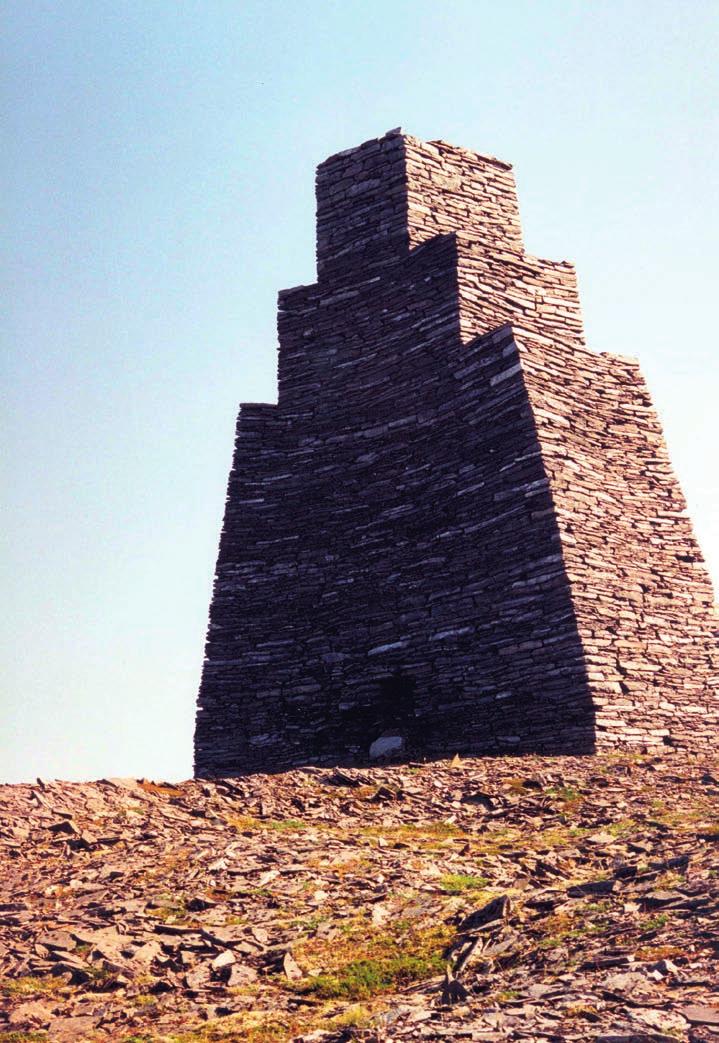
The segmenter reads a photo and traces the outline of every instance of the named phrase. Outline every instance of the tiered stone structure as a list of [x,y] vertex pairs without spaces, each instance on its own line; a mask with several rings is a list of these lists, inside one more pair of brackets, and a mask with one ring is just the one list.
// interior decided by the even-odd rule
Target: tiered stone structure
[[511,166],[440,141],[426,143],[396,131],[326,160],[317,171],[317,284],[281,291],[279,298],[279,403],[242,405],[216,574],[196,728],[196,770],[199,775],[228,775],[300,764],[363,761],[380,735],[400,736],[409,755],[438,755],[457,751],[579,753],[617,744],[711,746],[719,732],[719,653],[711,587],[637,362],[585,348],[575,272],[570,263],[542,260],[524,252]]

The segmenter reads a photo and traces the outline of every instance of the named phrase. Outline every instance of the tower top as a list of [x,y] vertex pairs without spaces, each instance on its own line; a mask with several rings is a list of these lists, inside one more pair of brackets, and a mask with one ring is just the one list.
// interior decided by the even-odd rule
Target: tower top
[[316,178],[317,218],[317,268],[320,281],[341,282],[348,269],[376,269],[399,260],[412,248],[437,235],[462,231],[487,244],[513,253],[523,250],[515,183],[510,164],[440,141],[423,142],[397,129],[332,156],[318,166]]

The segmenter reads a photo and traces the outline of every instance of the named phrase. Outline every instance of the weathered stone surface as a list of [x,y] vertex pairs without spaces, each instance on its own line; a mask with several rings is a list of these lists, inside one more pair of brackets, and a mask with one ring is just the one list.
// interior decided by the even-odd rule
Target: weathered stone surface
[[317,171],[317,283],[279,293],[279,403],[242,405],[218,558],[196,726],[196,774],[216,777],[309,763],[361,762],[380,735],[403,735],[406,754],[588,752],[613,746],[710,748],[717,736],[719,659],[712,591],[645,384],[634,361],[586,349],[573,266],[537,258],[524,252],[512,169],[507,164],[453,146],[392,132],[325,161]]
[[719,1007],[713,1007],[702,1005],[693,1004],[679,1009],[679,1013],[692,1024],[702,1024],[719,1026]]

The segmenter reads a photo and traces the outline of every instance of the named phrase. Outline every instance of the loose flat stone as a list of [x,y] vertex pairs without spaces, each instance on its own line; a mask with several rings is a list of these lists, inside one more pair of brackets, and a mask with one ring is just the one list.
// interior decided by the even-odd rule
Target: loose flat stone
[[72,951],[76,946],[76,941],[72,934],[66,931],[58,930],[44,933],[40,935],[35,939],[36,943],[44,946],[49,949],[56,950]]
[[372,743],[369,749],[369,755],[371,759],[377,759],[391,754],[400,752],[404,747],[404,737],[397,735],[391,735],[387,736],[381,736]]
[[719,1025],[719,1008],[711,1006],[699,1004],[691,1004],[679,1008],[678,1012],[692,1024],[715,1025]]
[[214,971],[219,971],[230,966],[235,963],[236,958],[233,952],[229,950],[225,950],[212,960],[211,966]]

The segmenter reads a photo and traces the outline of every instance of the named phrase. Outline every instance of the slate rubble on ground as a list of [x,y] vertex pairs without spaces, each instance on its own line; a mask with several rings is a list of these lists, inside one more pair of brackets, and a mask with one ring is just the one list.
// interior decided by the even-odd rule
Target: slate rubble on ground
[[719,763],[676,753],[663,758],[633,757],[476,759],[356,770],[307,768],[280,775],[173,785],[121,779],[82,784],[49,782],[0,788],[0,1040],[268,1041],[584,1040],[613,1043],[719,1040]]

